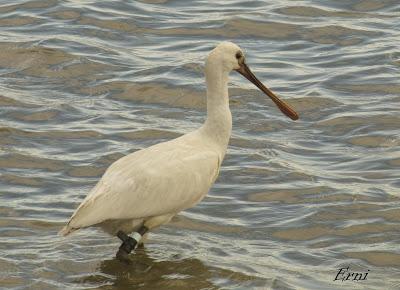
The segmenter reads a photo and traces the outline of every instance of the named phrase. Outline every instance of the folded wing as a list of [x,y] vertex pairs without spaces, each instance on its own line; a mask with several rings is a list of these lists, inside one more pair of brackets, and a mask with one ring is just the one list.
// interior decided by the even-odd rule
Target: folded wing
[[118,160],[109,167],[101,179],[77,209],[66,226],[62,231],[64,235],[76,229],[97,224],[106,220],[127,219],[136,219],[178,212],[194,205],[205,196],[218,175],[220,164],[220,158],[215,151],[185,144],[177,142],[164,142],[133,153]]

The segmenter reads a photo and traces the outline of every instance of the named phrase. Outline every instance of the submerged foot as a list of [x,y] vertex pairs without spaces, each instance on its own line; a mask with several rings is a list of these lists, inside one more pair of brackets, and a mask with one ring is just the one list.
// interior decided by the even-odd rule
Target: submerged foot
[[125,262],[129,261],[128,256],[134,249],[137,243],[138,242],[124,233],[125,232],[119,231],[117,234],[117,236],[121,239],[122,243],[116,255],[117,259],[121,261]]

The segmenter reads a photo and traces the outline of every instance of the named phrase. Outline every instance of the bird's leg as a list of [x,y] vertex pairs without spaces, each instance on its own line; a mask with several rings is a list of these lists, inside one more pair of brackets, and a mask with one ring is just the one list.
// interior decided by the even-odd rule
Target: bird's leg
[[137,249],[142,248],[140,249],[144,248],[144,244],[147,239],[147,237],[149,233],[148,231],[147,233],[145,233],[142,237],[141,241],[139,242],[136,248]]
[[149,229],[145,226],[141,226],[138,230],[138,231],[133,233],[132,236],[128,236],[127,234],[122,231],[118,231],[117,235],[118,237],[122,242],[122,243],[116,255],[117,259],[121,260],[122,261],[128,261],[128,256],[136,247],[139,243],[142,237],[148,230]]

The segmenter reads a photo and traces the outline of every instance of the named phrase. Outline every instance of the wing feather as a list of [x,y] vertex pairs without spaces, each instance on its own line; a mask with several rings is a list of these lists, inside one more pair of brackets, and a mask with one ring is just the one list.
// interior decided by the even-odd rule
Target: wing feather
[[192,206],[201,200],[206,194],[218,175],[220,164],[220,156],[213,150],[190,145],[173,141],[163,143],[135,152],[116,161],[109,167],[101,179],[77,209],[71,218],[67,226],[73,229],[90,226],[111,219],[135,219],[177,212]]

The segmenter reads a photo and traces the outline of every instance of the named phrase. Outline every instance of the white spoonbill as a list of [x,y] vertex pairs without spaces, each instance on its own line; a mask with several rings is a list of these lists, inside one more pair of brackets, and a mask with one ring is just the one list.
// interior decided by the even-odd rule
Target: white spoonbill
[[75,211],[67,224],[59,233],[65,236],[79,229],[97,225],[110,234],[118,236],[123,242],[117,254],[117,258],[125,260],[127,256],[139,243],[143,242],[143,235],[155,228],[170,221],[172,217],[181,211],[194,206],[203,199],[218,176],[220,167],[227,149],[232,127],[232,119],[229,106],[228,85],[229,73],[234,69],[253,83],[273,100],[282,112],[294,120],[298,119],[297,113],[287,104],[276,96],[257,79],[246,64],[243,52],[238,46],[230,42],[223,42],[210,52],[206,60],[205,73],[207,88],[207,117],[205,122],[200,128],[181,137],[140,150],[123,157],[112,164],[106,171],[100,180]]

